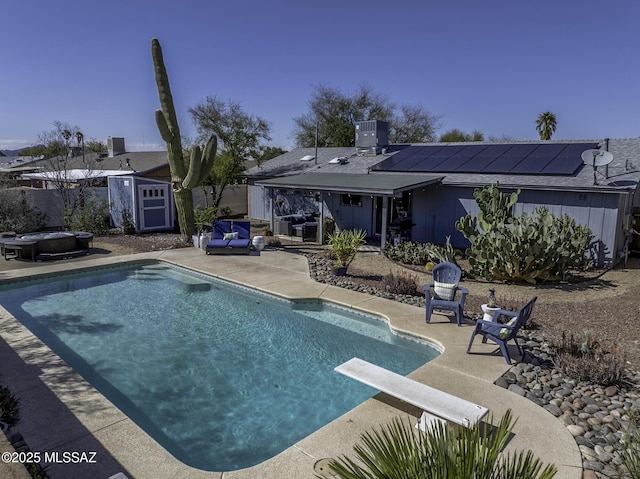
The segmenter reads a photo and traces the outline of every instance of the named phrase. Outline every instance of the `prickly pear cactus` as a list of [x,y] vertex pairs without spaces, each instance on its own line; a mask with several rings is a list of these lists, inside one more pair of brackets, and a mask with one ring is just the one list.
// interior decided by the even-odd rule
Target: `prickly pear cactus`
[[161,107],[155,113],[156,122],[162,138],[166,142],[175,202],[181,234],[186,241],[194,231],[195,224],[192,191],[193,188],[203,183],[212,170],[215,159],[217,144],[217,137],[211,136],[202,151],[199,146],[192,149],[190,161],[186,162],[183,153],[180,132],[167,73],[165,68],[161,46],[157,38],[152,38],[152,55],[156,81]]
[[525,281],[529,283],[540,281],[556,281],[565,279],[570,269],[588,266],[585,256],[593,239],[593,235],[588,227],[578,224],[566,214],[557,218],[544,207],[539,207],[531,214],[513,215],[512,209],[518,199],[519,191],[510,195],[503,194],[494,185],[473,192],[480,211],[476,217],[467,215],[456,222],[456,228],[472,243],[467,253],[474,274],[490,281]]

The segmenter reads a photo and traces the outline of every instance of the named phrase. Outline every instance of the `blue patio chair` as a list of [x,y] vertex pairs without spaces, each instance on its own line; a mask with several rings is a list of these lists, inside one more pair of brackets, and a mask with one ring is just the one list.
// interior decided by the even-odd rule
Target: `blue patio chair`
[[246,251],[247,255],[249,252],[251,247],[250,230],[250,221],[233,221],[232,228],[232,233],[237,233],[233,239],[229,242],[229,247],[236,249],[240,251]]
[[[537,297],[533,297],[530,301],[517,312],[513,312],[500,309],[495,312],[491,321],[487,321],[482,319],[478,320],[468,345],[467,354],[469,354],[473,342],[476,335],[479,334],[483,336],[482,341],[484,344],[488,339],[498,344],[507,364],[511,364],[511,358],[508,349],[507,342],[513,340],[520,355],[523,356],[523,352],[517,340],[517,335],[519,331],[527,322],[530,318]],[[498,319],[501,315],[511,317],[510,321],[504,324],[498,323]]]
[[433,284],[428,284],[423,287],[425,293],[426,305],[426,322],[429,323],[434,310],[442,310],[453,311],[456,317],[457,325],[461,327],[465,301],[469,292],[467,288],[459,286],[459,282],[461,278],[461,269],[456,265],[449,262],[441,262],[432,269]]
[[230,239],[225,239],[225,235],[231,234],[231,222],[227,220],[214,220],[212,227],[212,233],[211,240],[207,244],[206,249],[206,253],[210,254],[222,248],[227,248]]

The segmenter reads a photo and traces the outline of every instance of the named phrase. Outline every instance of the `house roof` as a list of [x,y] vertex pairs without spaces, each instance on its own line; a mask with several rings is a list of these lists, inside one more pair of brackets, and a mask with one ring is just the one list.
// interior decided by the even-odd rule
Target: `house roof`
[[[392,145],[386,153],[374,156],[356,156],[355,148],[318,148],[318,160],[300,161],[305,155],[315,155],[315,148],[304,148],[293,150],[247,171],[247,176],[254,179],[280,177],[279,186],[295,188],[296,179],[290,178],[286,182],[283,177],[293,175],[327,173],[343,173],[352,178],[345,183],[355,183],[353,175],[364,175],[371,171],[391,181],[391,177],[398,174],[385,168],[385,164],[393,164],[391,159],[395,155],[406,156],[409,148],[415,148],[429,146],[458,149],[462,147],[478,145],[483,146],[503,145],[508,146],[532,145],[536,146],[549,145],[575,144],[572,154],[575,168],[571,168],[571,173],[551,174],[527,174],[509,171],[505,172],[433,171],[426,169],[413,173],[401,172],[408,176],[429,174],[438,176],[444,185],[475,187],[497,183],[506,188],[518,188],[551,190],[608,191],[634,190],[640,180],[640,138],[633,139],[617,139],[574,141],[514,142],[506,143],[477,142],[471,143],[437,143],[417,145]],[[613,161],[606,167],[599,167],[596,172],[596,180],[598,184],[594,184],[594,169],[589,165],[584,165],[579,159],[581,147],[594,146],[602,150],[607,150],[613,154]],[[348,162],[344,164],[334,164],[328,162],[335,157],[348,157]],[[340,175],[329,178],[338,179]]]
[[[144,174],[167,165],[168,160],[166,151],[151,151],[147,152],[128,152],[116,155],[112,157],[102,157],[95,153],[87,153],[83,156],[78,156],[67,159],[66,167],[69,169],[87,169],[87,164],[90,164],[92,170],[115,170],[130,173]],[[51,162],[56,159],[43,159],[41,158],[35,161],[31,161],[28,166],[33,170],[40,170],[45,171],[51,168]],[[25,166],[23,163],[15,166]]]
[[98,178],[102,178],[110,176],[116,176],[127,175],[131,173],[130,171],[93,169],[68,169],[63,173],[52,171],[45,171],[30,173],[25,173],[21,176],[26,179],[41,180],[49,181],[54,180],[64,180],[68,182],[74,183],[79,181]]
[[[287,176],[315,172],[324,172],[358,174],[365,174],[376,164],[389,157],[389,153],[396,151],[401,147],[397,146],[386,153],[373,156],[356,156],[356,147],[330,148],[317,148],[318,158],[315,159],[316,148],[298,148],[253,167],[245,171],[243,175],[254,179]],[[337,158],[346,158],[347,162],[330,163]],[[302,161],[305,157],[312,157],[308,161]]]
[[399,194],[404,191],[440,182],[443,175],[405,174],[364,174],[356,173],[352,174],[332,173],[323,172],[260,180],[256,184],[272,188],[305,189],[320,191],[362,194],[387,195],[391,196]]

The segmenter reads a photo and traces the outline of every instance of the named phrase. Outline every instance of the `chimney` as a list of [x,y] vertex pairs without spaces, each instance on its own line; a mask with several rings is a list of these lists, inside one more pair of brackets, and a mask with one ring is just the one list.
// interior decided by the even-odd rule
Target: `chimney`
[[126,152],[125,147],[125,139],[121,137],[107,137],[107,143],[108,157],[113,157],[122,154]]

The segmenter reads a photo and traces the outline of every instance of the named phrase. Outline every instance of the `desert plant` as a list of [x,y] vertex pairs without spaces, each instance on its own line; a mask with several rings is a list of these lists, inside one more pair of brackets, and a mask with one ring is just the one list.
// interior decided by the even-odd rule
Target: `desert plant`
[[339,478],[346,479],[475,479],[551,479],[558,470],[554,465],[543,466],[542,462],[529,451],[506,455],[499,454],[507,442],[515,423],[508,409],[493,432],[488,435],[480,423],[471,428],[453,429],[439,423],[427,434],[417,433],[411,422],[396,418],[390,424],[361,435],[361,443],[353,446],[357,461],[344,456],[330,462],[329,467]]
[[335,233],[335,222],[332,218],[324,217],[323,220],[323,244],[328,244],[331,236]]
[[396,274],[390,273],[382,277],[382,285],[386,292],[393,294],[420,295],[417,288],[418,277],[409,273],[401,272]]
[[437,263],[445,261],[456,263],[455,252],[448,237],[445,245],[438,245],[430,243],[424,243],[412,241],[403,241],[395,245],[390,243],[386,243],[383,253],[390,259],[409,265],[418,265],[423,266],[430,262]]
[[471,265],[471,273],[487,280],[525,281],[533,284],[539,281],[554,281],[565,280],[570,270],[574,268],[588,268],[590,264],[586,257],[593,237],[591,230],[583,225],[579,225],[566,214],[560,217],[551,214],[546,207],[538,207],[532,215],[524,214],[519,216],[513,215],[512,209],[518,198],[519,190],[509,195],[500,192],[494,185],[475,190],[474,195],[480,211],[477,216],[466,215],[456,222],[456,228],[472,243],[466,253]]
[[211,227],[213,222],[217,215],[217,208],[213,207],[202,208],[201,205],[197,205],[194,209],[194,221],[195,229],[197,236],[202,235],[206,226]]
[[162,138],[166,142],[175,202],[181,235],[185,241],[189,239],[194,229],[194,214],[192,189],[202,184],[208,177],[214,165],[217,146],[217,138],[214,134],[209,138],[203,150],[198,146],[194,146],[191,151],[190,161],[186,161],[183,152],[180,133],[168,77],[164,63],[161,46],[157,38],[152,38],[152,55],[161,109],[156,110],[156,122]]
[[37,231],[43,228],[45,224],[46,215],[33,206],[27,197],[24,191],[0,190],[0,231],[12,231],[18,234]]
[[588,381],[605,386],[620,383],[624,377],[626,358],[615,345],[608,349],[593,337],[591,331],[584,331],[584,341],[578,342],[572,333],[569,337],[562,332],[561,343],[553,346],[554,352],[553,360],[556,367],[569,377],[581,381]]
[[623,448],[621,452],[622,464],[621,477],[633,479],[640,479],[640,409],[636,408],[632,408],[628,414],[629,419],[627,427],[624,430],[621,441]]
[[359,247],[365,244],[366,234],[365,230],[342,230],[329,236],[329,243],[337,262],[337,266],[346,270],[355,257]]
[[282,243],[280,239],[275,237],[270,237],[267,241],[267,246],[275,248],[278,248],[282,247]]
[[121,227],[123,234],[134,234],[136,230],[136,227],[134,222],[132,212],[126,208],[121,210]]
[[74,231],[84,231],[91,232],[98,235],[105,234],[109,231],[109,202],[105,199],[92,197],[87,199],[80,204],[72,211],[69,205],[65,212],[65,223],[68,229]]
[[0,421],[4,422],[11,426],[16,424],[19,419],[19,414],[18,401],[8,388],[0,385]]

